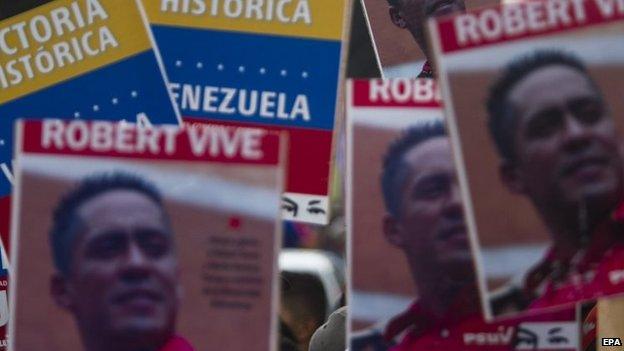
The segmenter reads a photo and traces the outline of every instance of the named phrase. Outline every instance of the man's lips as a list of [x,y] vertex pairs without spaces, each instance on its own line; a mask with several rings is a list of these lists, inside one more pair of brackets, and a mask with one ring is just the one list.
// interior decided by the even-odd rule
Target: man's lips
[[163,295],[159,292],[152,289],[138,288],[136,289],[130,289],[123,292],[115,295],[112,300],[114,304],[140,303],[152,303],[159,302],[163,300]]
[[465,241],[467,244],[467,233],[465,225],[463,223],[459,224],[456,224],[445,227],[441,230],[438,236],[438,240],[446,242],[447,241]]
[[587,173],[592,173],[600,170],[607,166],[609,162],[607,158],[598,156],[590,156],[576,159],[572,161],[567,162],[562,168],[562,175],[567,176],[580,174]]

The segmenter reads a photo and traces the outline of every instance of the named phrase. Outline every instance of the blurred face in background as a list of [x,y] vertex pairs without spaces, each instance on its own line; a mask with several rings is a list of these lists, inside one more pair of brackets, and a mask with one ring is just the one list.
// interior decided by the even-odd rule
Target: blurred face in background
[[464,0],[397,0],[397,5],[391,6],[389,11],[392,22],[398,27],[402,29],[408,29],[422,50],[427,54],[428,48],[428,43],[426,33],[427,18],[448,15],[454,13],[458,13],[465,12],[465,5]]
[[586,204],[589,211],[606,212],[613,209],[621,198],[622,190],[622,163],[614,124],[602,97],[595,86],[584,73],[562,65],[550,65],[531,72],[510,91],[509,100],[516,117],[517,125],[514,143],[515,157],[508,179],[512,190],[527,195],[541,212],[550,212],[568,213],[577,209],[582,202]]
[[173,334],[178,303],[178,267],[174,249],[173,236],[166,215],[161,207],[145,195],[131,190],[113,190],[99,195],[87,201],[78,209],[80,228],[73,244],[73,253],[69,275],[63,279],[62,294],[56,298],[74,314],[84,340],[96,335],[109,337],[113,341],[127,341],[142,347],[151,347],[162,344]]
[[439,272],[439,276],[448,275],[462,279],[472,278],[472,264],[458,182],[452,158],[449,139],[444,136],[431,138],[416,145],[403,155],[404,173],[403,181],[399,188],[401,199],[400,213],[389,221],[386,227],[386,236],[389,241],[404,250],[413,271]]

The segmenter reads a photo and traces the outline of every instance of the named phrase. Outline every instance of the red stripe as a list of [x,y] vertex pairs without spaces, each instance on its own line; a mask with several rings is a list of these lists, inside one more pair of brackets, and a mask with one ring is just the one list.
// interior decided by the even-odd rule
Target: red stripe
[[10,209],[11,197],[8,196],[0,198],[0,237],[7,253],[9,256],[9,242],[10,232],[9,234],[10,226]]
[[[483,47],[503,42],[509,42],[532,37],[538,37],[560,32],[564,32],[576,29],[615,22],[624,19],[624,12],[618,14],[618,7],[617,0],[605,0],[612,1],[614,10],[612,16],[602,14],[596,0],[583,0],[582,8],[585,20],[578,20],[574,14],[581,12],[574,11],[573,2],[567,1],[569,7],[565,11],[571,20],[568,24],[561,21],[556,21],[551,24],[547,20],[549,15],[546,9],[548,4],[555,4],[546,0],[533,0],[525,2],[518,2],[508,5],[507,11],[515,6],[522,10],[522,16],[517,16],[524,24],[529,23],[529,16],[527,10],[531,8],[539,8],[539,11],[531,11],[540,15],[538,21],[547,23],[543,28],[526,25],[524,30],[518,30],[517,32],[501,31],[502,35],[492,35],[489,39],[480,34],[478,40],[468,35],[468,41],[460,44],[460,39],[454,25],[463,20],[489,23],[488,28],[494,28],[493,21],[491,15],[495,12],[501,19],[506,5],[498,5],[486,7],[463,14],[438,19],[436,25],[440,35],[442,51],[448,53],[476,47]],[[517,25],[518,22],[507,21]],[[483,33],[479,29],[478,33]]]
[[398,78],[396,79],[353,80],[353,105],[360,107],[433,107],[437,108],[441,107],[440,95],[434,80],[430,79],[416,79]]
[[94,138],[91,128],[95,122],[77,121],[54,121],[61,125],[65,132],[72,126],[88,126],[85,128],[73,129],[73,139],[78,140],[84,137],[88,141],[84,145],[71,147],[68,145],[69,133],[62,132],[61,143],[53,142],[44,147],[43,134],[44,121],[27,121],[24,126],[24,151],[30,153],[40,153],[54,155],[79,155],[99,157],[132,158],[160,160],[173,160],[206,161],[222,163],[234,163],[276,165],[279,160],[279,133],[266,133],[258,138],[258,152],[251,157],[242,151],[242,145],[238,143],[234,153],[228,155],[224,150],[221,137],[227,136],[231,139],[237,133],[249,132],[251,128],[232,128],[221,126],[212,126],[219,130],[220,141],[216,143],[220,146],[214,154],[209,153],[209,145],[201,155],[194,153],[191,146],[190,130],[179,130],[170,138],[173,148],[168,146],[163,127],[154,127],[152,131],[161,131],[161,136],[153,143],[159,147],[146,146],[151,144],[138,142],[141,129],[135,126],[126,124],[125,127],[118,123],[110,123],[113,132],[105,135],[110,136],[118,135],[121,129],[129,141],[124,144],[137,148],[139,144],[144,145],[143,150],[124,150],[118,147],[106,147],[94,150],[93,139],[102,140],[107,138]]
[[[301,193],[319,195],[328,195],[328,190],[333,132],[331,131],[297,128],[290,128],[273,126],[257,125],[257,127],[266,129],[272,131],[283,131],[288,133],[288,152],[287,157],[288,163],[288,172],[285,190],[287,192]],[[191,123],[207,123],[238,127],[242,126],[251,127],[256,125],[230,122],[216,121],[207,122],[202,119],[197,119],[189,117],[183,117],[186,122]]]

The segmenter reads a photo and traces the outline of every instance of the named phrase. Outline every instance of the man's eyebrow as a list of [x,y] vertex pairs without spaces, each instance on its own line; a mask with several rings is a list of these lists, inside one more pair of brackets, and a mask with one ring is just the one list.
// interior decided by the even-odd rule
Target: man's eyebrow
[[282,200],[287,202],[292,205],[297,205],[297,203],[289,198],[287,197],[283,197]]
[[445,179],[449,177],[448,173],[444,171],[436,171],[434,172],[418,176],[414,184],[418,185],[424,182],[435,180]]
[[562,331],[562,328],[560,327],[556,327],[554,328],[549,330],[548,333],[550,335],[555,334]]
[[321,201],[319,200],[312,200],[310,201],[309,201],[308,205],[311,205],[320,204]]

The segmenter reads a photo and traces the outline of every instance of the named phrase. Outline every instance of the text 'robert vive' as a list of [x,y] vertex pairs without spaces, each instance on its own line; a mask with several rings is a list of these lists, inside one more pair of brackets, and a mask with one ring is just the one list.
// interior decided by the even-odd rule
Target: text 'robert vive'
[[73,153],[90,153],[127,155],[148,157],[152,156],[165,157],[174,157],[182,154],[195,158],[214,158],[239,159],[252,161],[264,158],[263,141],[267,131],[255,128],[238,128],[216,125],[195,125],[182,128],[173,125],[153,127],[143,127],[124,122],[115,123],[100,121],[89,122],[80,120],[67,122],[59,120],[43,120],[42,125],[40,144],[37,148],[43,151],[57,151]]

